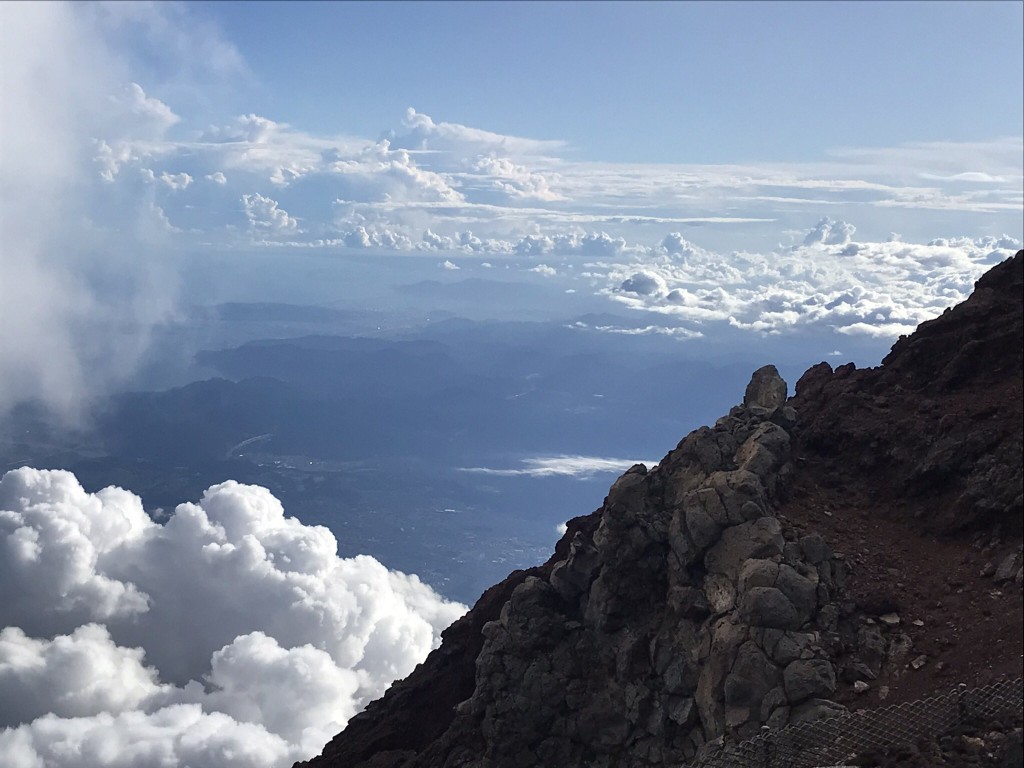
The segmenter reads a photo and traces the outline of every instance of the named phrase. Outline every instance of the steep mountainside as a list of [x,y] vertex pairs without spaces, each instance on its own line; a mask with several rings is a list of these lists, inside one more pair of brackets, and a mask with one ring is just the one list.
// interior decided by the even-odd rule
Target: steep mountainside
[[651,766],[679,765],[716,740],[741,740],[761,730],[915,697],[939,688],[1021,673],[1022,387],[1022,252],[983,276],[970,299],[897,342],[879,369],[814,366],[799,380],[794,398],[771,365],[756,371],[741,404],[715,424],[692,432],[652,470],[636,465],[616,481],[599,511],[572,521],[547,564],[513,574],[484,594],[470,612],[445,632],[441,648],[352,721],[308,766],[356,768],[495,768]]

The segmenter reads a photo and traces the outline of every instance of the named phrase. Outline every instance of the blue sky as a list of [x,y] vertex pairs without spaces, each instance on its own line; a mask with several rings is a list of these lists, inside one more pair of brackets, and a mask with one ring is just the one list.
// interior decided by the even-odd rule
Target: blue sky
[[567,141],[576,159],[637,162],[726,162],[811,159],[840,146],[889,146],[911,141],[974,140],[1022,133],[1021,2],[774,3],[513,3],[282,3],[201,3],[194,12],[216,22],[243,56],[254,78],[244,108],[318,132],[348,131],[374,137],[409,106],[443,120],[510,134]]

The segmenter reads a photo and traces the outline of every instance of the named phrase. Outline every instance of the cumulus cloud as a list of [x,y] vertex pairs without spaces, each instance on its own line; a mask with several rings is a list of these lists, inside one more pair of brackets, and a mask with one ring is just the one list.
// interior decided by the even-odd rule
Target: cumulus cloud
[[430,248],[441,250],[451,249],[453,244],[451,238],[446,237],[433,232],[429,227],[424,232],[422,236],[422,242]]
[[563,149],[565,145],[563,141],[540,140],[511,136],[449,122],[436,122],[428,115],[421,113],[410,107],[406,111],[403,121],[403,132],[390,134],[390,141],[395,147],[416,150],[453,151],[462,154],[487,155],[494,153],[502,155],[542,155]]
[[162,136],[167,129],[179,122],[181,118],[173,112],[169,106],[160,100],[146,94],[142,87],[137,83],[132,82],[126,87],[121,98],[112,97],[113,101],[123,104],[129,113],[140,118],[142,122],[148,124],[153,127],[153,135]]
[[11,765],[84,766],[208,765],[271,766],[310,756],[393,679],[406,675],[439,641],[439,632],[466,609],[442,599],[414,576],[389,571],[372,557],[339,558],[332,533],[285,516],[280,503],[265,489],[228,482],[210,488],[199,502],[181,504],[163,525],[152,522],[133,493],[113,488],[87,494],[71,473],[21,468],[0,479],[0,582],[5,599],[0,608],[0,688],[0,750]]
[[363,226],[359,226],[345,234],[343,240],[346,246],[353,248],[369,248],[373,246],[373,239],[369,232]]
[[246,215],[250,222],[251,226],[257,230],[267,232],[290,232],[298,229],[298,221],[284,210],[279,207],[277,201],[258,193],[242,195],[242,201]]
[[510,468],[466,467],[459,471],[497,476],[553,477],[558,476],[586,479],[598,474],[611,473],[621,473],[635,464],[642,463],[650,467],[655,466],[658,461],[640,461],[623,459],[574,455],[561,455],[550,457],[534,457],[521,460],[523,467]]
[[691,254],[700,253],[698,249],[678,232],[671,232],[663,238],[660,245],[670,256],[684,256]]
[[164,172],[160,175],[159,180],[169,188],[175,191],[186,189],[194,180],[189,174],[183,172],[175,174],[171,174]]
[[630,263],[600,263],[592,265],[591,278],[606,281],[602,292],[610,298],[638,310],[685,319],[706,327],[715,322],[763,334],[776,334],[813,326],[849,335],[893,337],[913,331],[918,324],[967,297],[977,277],[1021,246],[1013,237],[937,239],[922,245],[891,238],[884,242],[852,242],[853,225],[823,217],[804,237],[805,244],[766,253],[713,253],[670,234],[647,256]]
[[844,245],[850,242],[856,228],[844,221],[836,221],[824,216],[806,235],[803,242],[805,246],[817,244],[830,245]]
[[292,752],[284,740],[251,723],[237,721],[219,712],[205,713],[199,705],[174,705],[149,713],[134,711],[113,715],[105,713],[91,717],[69,719],[47,716],[15,729],[0,732],[0,746],[11,768],[28,768],[74,766],[78,768],[159,768],[182,765],[213,766],[228,768],[269,768],[291,761]]
[[202,139],[212,143],[226,143],[269,144],[272,139],[285,133],[289,128],[288,124],[279,123],[262,116],[251,113],[239,116],[226,125],[212,126],[203,134]]
[[622,282],[619,286],[619,290],[643,296],[661,296],[668,293],[667,284],[664,278],[658,273],[651,271],[638,271]]
[[357,156],[337,159],[325,168],[321,180],[343,185],[349,195],[356,193],[362,200],[397,201],[422,201],[455,204],[463,202],[463,196],[453,185],[453,181],[444,175],[418,165],[407,150],[400,148],[393,148],[387,140],[383,140],[363,149]]
[[[159,258],[168,230],[154,214],[152,193],[120,195],[115,183],[124,164],[132,162],[135,150],[121,141],[127,135],[158,143],[178,121],[176,114],[127,76],[132,64],[112,43],[118,32],[109,18],[118,12],[82,5],[12,3],[0,6],[0,67],[4,72],[4,119],[0,121],[0,235],[0,336],[0,412],[24,398],[39,398],[70,416],[87,396],[105,391],[130,373],[147,343],[150,328],[173,315],[175,281]],[[139,9],[140,15],[165,13],[164,8]],[[101,204],[111,194],[117,203],[108,209]]]
[[531,198],[544,201],[557,201],[565,198],[551,189],[546,177],[504,157],[485,156],[478,159],[472,166],[475,176],[489,183],[492,188],[498,190],[511,198]]

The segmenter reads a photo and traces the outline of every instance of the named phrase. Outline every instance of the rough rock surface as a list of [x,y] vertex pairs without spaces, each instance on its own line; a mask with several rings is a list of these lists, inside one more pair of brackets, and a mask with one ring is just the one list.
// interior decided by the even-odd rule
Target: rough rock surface
[[823,477],[834,486],[853,485],[870,476],[877,495],[895,502],[882,513],[897,517],[911,501],[927,502],[929,507],[916,520],[936,533],[1001,525],[1019,535],[1022,527],[1022,424],[1021,380],[1024,334],[1021,306],[1024,283],[1021,252],[980,278],[969,300],[922,324],[912,336],[900,338],[879,368],[856,370],[851,363],[834,369],[824,362],[809,369],[797,384],[793,404],[802,416],[797,433],[801,458],[824,465]]
[[[1021,253],[981,279],[972,298],[896,344],[880,369],[817,366],[806,373],[788,402],[785,384],[770,365],[755,372],[743,402],[715,424],[692,432],[652,470],[637,464],[616,481],[599,511],[573,521],[546,565],[513,574],[483,595],[471,612],[444,633],[442,647],[358,716],[307,765],[353,768],[493,768],[655,766],[680,764],[722,740],[741,740],[762,729],[841,713],[843,704],[881,702],[908,679],[924,680],[939,664],[943,649],[922,642],[917,612],[907,611],[898,569],[832,551],[850,546],[843,526],[856,525],[861,549],[900,547],[888,525],[916,530],[924,536],[968,530],[975,536],[1001,536],[987,580],[998,575],[1020,614],[1019,559],[1021,503]],[[838,502],[857,499],[860,491],[872,491],[875,508],[847,515]],[[1020,668],[1020,635],[991,652]],[[962,537],[934,544],[963,551]],[[826,497],[836,513],[817,506]],[[924,563],[933,572],[946,563]]]
[[[971,297],[899,341],[878,369],[812,367],[801,379],[790,403],[799,410],[800,420],[794,429],[792,490],[777,513],[787,526],[823,537],[836,551],[852,574],[843,606],[870,646],[861,652],[836,649],[840,676],[836,699],[854,707],[896,703],[952,689],[959,683],[986,684],[1003,675],[1020,676],[1024,636],[1024,603],[1021,598],[1022,462],[1024,311],[1024,255],[1023,251],[981,277]],[[893,643],[904,660],[882,671],[875,660]],[[869,686],[858,694],[854,681]]]

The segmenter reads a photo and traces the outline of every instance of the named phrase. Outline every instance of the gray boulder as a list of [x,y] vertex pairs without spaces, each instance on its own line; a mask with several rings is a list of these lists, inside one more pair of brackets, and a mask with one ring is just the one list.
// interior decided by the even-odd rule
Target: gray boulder
[[782,379],[774,365],[767,365],[754,372],[745,392],[743,403],[744,407],[754,407],[763,408],[771,411],[783,406],[787,400],[788,388],[786,382]]
[[836,688],[836,678],[834,669],[831,663],[825,659],[800,659],[790,663],[784,670],[783,678],[786,694],[791,704],[798,704],[808,699],[815,698],[823,698],[834,693]]

